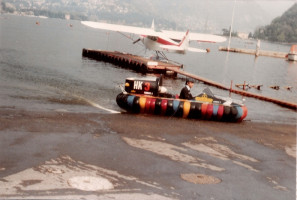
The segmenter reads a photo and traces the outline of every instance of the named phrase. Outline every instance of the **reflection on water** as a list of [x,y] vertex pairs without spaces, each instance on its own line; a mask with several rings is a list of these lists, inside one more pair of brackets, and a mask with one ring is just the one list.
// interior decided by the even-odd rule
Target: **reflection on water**
[[[69,21],[57,19],[38,19],[41,25],[36,25],[36,18],[23,17],[8,15],[0,20],[1,35],[0,56],[0,70],[1,84],[14,84],[22,86],[28,85],[36,87],[41,91],[45,91],[49,88],[54,89],[56,93],[65,92],[82,97],[110,109],[119,110],[115,102],[116,95],[120,92],[118,85],[124,83],[125,78],[144,75],[135,72],[117,67],[110,64],[82,58],[81,54],[82,48],[117,50],[150,57],[153,53],[145,50],[141,45],[133,45],[130,40],[117,33],[108,33],[82,26],[79,21],[71,21],[72,27],[69,26]],[[184,55],[174,54],[167,54],[167,58],[184,64],[184,70],[229,86],[231,81],[235,84],[241,84],[245,81],[252,85],[263,85],[262,90],[250,89],[251,92],[297,103],[297,63],[289,62],[283,59],[267,57],[255,57],[250,55],[222,52],[218,51],[218,46],[226,46],[226,43],[214,44],[192,42],[191,46],[199,48],[210,48],[211,53],[188,53]],[[273,104],[250,98],[245,97],[247,106],[249,110],[247,120],[278,121],[287,121],[296,122],[296,112],[278,106]],[[181,79],[175,79],[165,78],[163,82],[170,92],[178,94],[185,82]],[[213,92],[221,96],[228,96],[229,92],[199,83],[195,83],[192,94],[198,94],[206,87],[210,87]],[[274,50],[288,52],[290,47],[285,45],[273,44],[262,42],[261,48],[267,50]],[[244,41],[232,38],[231,47],[255,48],[255,41]],[[274,90],[268,87],[272,85],[279,85],[281,90]],[[240,95],[231,94],[233,98],[242,99]],[[283,86],[293,86],[291,91],[286,90]],[[55,98],[50,92],[48,99],[55,100]],[[32,93],[28,89],[28,96],[37,95]],[[67,103],[69,99],[60,101]],[[70,99],[72,103],[77,100]]]

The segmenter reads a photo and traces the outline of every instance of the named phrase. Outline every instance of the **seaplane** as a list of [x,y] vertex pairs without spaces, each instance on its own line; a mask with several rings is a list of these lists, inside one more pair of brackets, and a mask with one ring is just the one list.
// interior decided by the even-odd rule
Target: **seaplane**
[[209,52],[205,49],[200,49],[189,46],[190,41],[205,42],[214,43],[227,41],[225,37],[209,34],[193,33],[188,30],[187,29],[186,33],[178,31],[171,31],[165,30],[157,31],[155,30],[154,19],[150,28],[147,28],[130,26],[113,24],[107,23],[88,21],[80,21],[84,25],[92,28],[123,33],[127,33],[139,35],[139,38],[132,43],[135,44],[140,41],[144,44],[145,48],[156,52],[158,57],[158,53],[164,56],[164,52],[184,54],[188,51],[193,52]]

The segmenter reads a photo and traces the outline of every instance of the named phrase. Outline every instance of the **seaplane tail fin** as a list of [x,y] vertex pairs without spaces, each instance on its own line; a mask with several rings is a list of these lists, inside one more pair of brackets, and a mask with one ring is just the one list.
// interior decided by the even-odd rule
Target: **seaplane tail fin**
[[204,49],[201,49],[189,47],[188,46],[187,51],[201,53],[205,53],[208,52]]
[[178,46],[185,49],[188,48],[190,39],[189,34],[189,30],[187,30],[187,31],[180,43],[179,42]]
[[153,19],[151,27],[152,30],[155,30],[154,19]]

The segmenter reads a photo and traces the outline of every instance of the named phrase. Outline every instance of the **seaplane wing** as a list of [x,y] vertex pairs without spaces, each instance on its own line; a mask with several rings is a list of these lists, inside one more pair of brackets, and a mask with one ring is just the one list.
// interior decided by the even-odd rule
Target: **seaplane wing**
[[156,52],[160,51],[164,51],[184,54],[186,51],[199,52],[208,52],[205,50],[189,47],[189,41],[194,40],[202,42],[211,42],[213,43],[218,42],[222,42],[226,40],[224,37],[217,36],[215,35],[194,33],[190,33],[189,30],[186,33],[174,31],[164,31],[158,32],[154,30],[154,22],[153,20],[151,28],[144,28],[131,26],[111,24],[98,22],[86,21],[81,21],[82,24],[92,28],[105,30],[119,32],[129,33],[136,34],[140,35],[140,38],[134,41],[133,44],[137,43],[137,42],[141,41],[147,49],[156,51]]
[[152,29],[148,28],[144,28],[131,26],[121,25],[111,24],[98,22],[86,21],[81,21],[82,24],[92,28],[106,30],[118,32],[132,33],[134,34],[143,35],[156,36],[160,36],[161,33],[157,32]]
[[[209,34],[194,33],[190,32],[189,35],[189,39],[190,41],[207,42],[214,43],[218,43],[226,41],[226,39],[225,37]],[[181,41],[184,36],[184,32],[172,31],[162,30],[161,32],[165,34],[165,35],[171,39]]]

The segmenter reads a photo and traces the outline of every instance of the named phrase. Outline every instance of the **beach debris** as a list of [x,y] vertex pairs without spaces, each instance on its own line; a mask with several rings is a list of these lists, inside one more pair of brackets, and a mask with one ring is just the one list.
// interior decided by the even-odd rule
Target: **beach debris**
[[272,89],[279,90],[280,88],[280,86],[276,85],[272,86],[269,87]]
[[70,186],[77,189],[85,191],[92,191],[105,190],[109,190],[114,188],[113,184],[107,179],[101,177],[85,176],[77,176],[71,178],[67,181]]
[[250,83],[245,83],[244,81],[244,84],[235,84],[236,87],[241,88],[244,90],[247,90],[252,87],[248,84]]
[[261,87],[264,85],[261,84],[251,85],[248,83],[243,82],[245,83],[243,84],[236,84],[235,86],[239,88],[242,88],[243,90],[247,90],[251,88],[254,88],[258,90],[261,90]]
[[[258,90],[261,90],[261,86],[262,88],[263,86],[262,84],[258,84],[252,85],[244,83],[245,84],[236,84],[235,86],[244,90],[247,90],[251,88],[254,88]],[[272,89],[277,90],[281,89],[281,86],[275,85],[271,85],[273,86],[268,86]],[[284,89],[291,91],[291,89],[294,87],[290,86],[283,86]]]
[[286,145],[285,150],[288,155],[293,157],[296,158],[296,144],[291,146],[287,146]]
[[290,90],[290,92],[293,87],[291,86],[285,86],[283,87],[287,90]]
[[211,176],[210,176],[203,174],[198,174],[191,173],[187,174],[182,174],[180,175],[182,179],[191,183],[198,184],[217,184],[221,182],[222,180],[218,178]]
[[[162,196],[156,196],[146,195],[135,197],[132,195],[138,195],[138,189],[130,188],[124,190],[120,190],[126,185],[141,185],[162,191],[162,187],[157,183],[145,182],[134,176],[130,175],[125,175],[115,171],[86,163],[81,161],[72,159],[69,155],[65,155],[44,162],[43,164],[30,168],[25,169],[21,171],[1,178],[4,183],[0,187],[1,199],[13,198],[17,197],[19,200],[20,195],[24,195],[25,199],[42,199],[45,190],[47,199],[93,199],[87,196],[90,192],[106,192],[106,196],[101,197],[104,193],[100,193],[100,199],[161,199],[165,200],[169,199]],[[117,196],[109,196],[115,192]],[[77,195],[83,195],[83,197],[77,198]],[[125,196],[128,192],[131,196]],[[23,194],[19,194],[21,190]],[[65,195],[63,191],[66,191]]]
[[266,177],[269,183],[270,183],[274,186],[272,187],[277,190],[288,191],[288,187],[287,189],[286,187],[281,185],[277,182],[279,179],[279,177]]
[[251,85],[250,87],[254,88],[258,90],[261,90],[261,87],[264,85]]
[[186,153],[186,148],[173,145],[164,141],[158,141],[142,139],[138,139],[125,137],[121,137],[128,145],[141,149],[152,152],[159,155],[167,157],[174,161],[186,163],[190,165],[203,168],[208,169],[215,171],[223,171],[226,169],[206,163],[205,160],[199,158],[199,157],[195,156],[195,157]]

